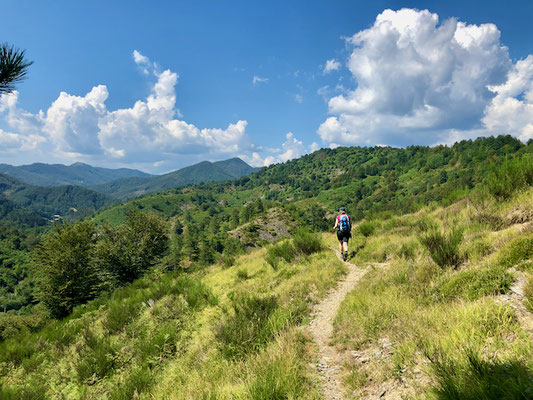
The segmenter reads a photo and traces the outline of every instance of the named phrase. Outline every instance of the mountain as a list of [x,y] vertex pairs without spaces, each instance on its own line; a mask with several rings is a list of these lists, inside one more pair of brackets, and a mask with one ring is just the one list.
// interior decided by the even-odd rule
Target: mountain
[[[84,398],[267,399],[318,399],[334,381],[338,397],[347,392],[357,398],[384,397],[403,398],[471,399],[530,398],[533,367],[530,332],[533,318],[533,146],[504,136],[435,147],[324,149],[287,163],[275,165],[231,182],[212,182],[157,193],[106,209],[95,217],[106,222],[128,210],[126,222],[103,226],[86,221],[62,227],[45,238],[32,260],[39,267],[35,281],[23,277],[25,261],[15,233],[0,234],[0,308],[14,311],[0,314],[0,398]],[[339,205],[347,206],[354,222],[348,263],[343,263],[335,253],[339,243],[330,230]],[[47,321],[48,315],[35,306],[30,313],[13,313],[25,301],[24,282],[37,289],[33,298],[53,300],[39,305],[50,308],[80,303],[66,319]],[[120,281],[117,272],[129,272],[144,264],[140,279]],[[95,290],[86,297],[78,288]],[[294,236],[269,244],[287,234]],[[305,227],[323,233],[306,232]]]
[[103,184],[91,186],[95,191],[109,195],[121,199],[126,199],[146,194],[153,193],[166,189],[202,182],[231,180],[248,175],[258,170],[258,168],[253,168],[239,158],[231,158],[233,159],[215,162],[204,161],[188,167],[159,176],[147,177],[137,177],[120,179]]
[[55,215],[65,215],[73,212],[83,214],[94,211],[102,207],[114,203],[113,199],[105,195],[83,187],[72,185],[68,185],[52,187],[44,187],[27,184],[12,177],[4,174],[0,174],[0,194],[4,200],[9,200],[5,207],[17,211],[23,209],[32,213],[36,213],[50,220]]
[[141,171],[126,168],[114,169],[95,167],[82,163],[75,163],[71,165],[35,163],[30,165],[14,166],[4,164],[0,164],[0,172],[11,176],[29,184],[41,186],[56,186],[67,185],[88,186],[100,184],[123,178],[140,177],[147,177],[152,176]]

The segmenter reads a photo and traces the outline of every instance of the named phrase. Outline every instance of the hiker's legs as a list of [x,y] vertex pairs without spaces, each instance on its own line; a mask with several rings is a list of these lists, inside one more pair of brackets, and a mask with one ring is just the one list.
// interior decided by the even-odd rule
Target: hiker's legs
[[[348,253],[348,241],[345,241],[342,243],[343,247],[345,253]],[[342,250],[341,248],[341,252],[342,254]]]
[[343,243],[345,243],[341,240],[339,240],[339,250],[342,255],[343,252]]

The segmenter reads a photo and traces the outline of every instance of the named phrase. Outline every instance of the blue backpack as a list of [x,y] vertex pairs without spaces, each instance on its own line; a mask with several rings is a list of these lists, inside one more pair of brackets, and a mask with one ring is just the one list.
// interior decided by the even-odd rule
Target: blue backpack
[[339,230],[342,232],[348,232],[352,229],[351,228],[348,216],[346,215],[341,215],[339,221]]

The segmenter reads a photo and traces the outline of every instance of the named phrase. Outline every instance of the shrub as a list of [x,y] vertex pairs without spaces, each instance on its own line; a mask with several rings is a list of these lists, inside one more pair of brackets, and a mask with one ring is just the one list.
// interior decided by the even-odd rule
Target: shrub
[[239,269],[237,272],[237,278],[240,280],[245,280],[249,279],[249,277],[248,273],[246,269]]
[[103,378],[106,376],[113,370],[114,364],[115,351],[110,342],[109,337],[105,338],[100,338],[93,333],[89,328],[84,333],[84,337],[86,346],[82,351],[80,355],[80,359],[75,367],[77,372],[79,381],[83,383],[95,379]]
[[357,228],[359,233],[361,233],[363,236],[368,237],[372,235],[375,232],[376,228],[376,223],[373,221],[363,221],[358,224]]
[[506,293],[509,289],[513,281],[512,275],[502,267],[491,267],[480,269],[470,269],[457,272],[450,276],[443,277],[436,285],[434,289],[435,296],[439,299],[454,299],[461,298],[470,300],[474,300],[487,295],[496,295]]
[[235,257],[232,255],[225,254],[221,256],[221,263],[223,267],[224,268],[228,268],[232,267],[235,263]]
[[485,184],[489,193],[497,199],[502,200],[508,199],[517,191],[527,186],[533,185],[533,158],[525,155],[524,157],[507,160],[499,166],[493,169],[486,179]]
[[441,267],[452,266],[456,266],[461,262],[461,258],[459,254],[459,246],[461,243],[463,236],[462,230],[458,229],[454,229],[448,233],[443,233],[437,230],[432,230],[419,238],[420,242],[427,248],[434,262]]
[[515,238],[508,243],[506,245],[500,252],[498,260],[501,265],[508,267],[515,265],[523,261],[528,259],[533,258],[533,235],[529,235]]
[[277,269],[280,259],[282,259],[289,263],[295,259],[296,255],[296,250],[292,244],[288,241],[283,241],[274,245],[267,250],[266,259],[267,263],[273,267],[271,268]]
[[278,299],[274,296],[264,297],[260,297],[250,294],[243,293],[237,294],[233,293],[231,296],[231,306],[232,312],[225,317],[216,330],[215,336],[218,342],[219,348],[223,356],[228,359],[237,359],[245,357],[247,354],[258,351],[262,347],[271,340],[274,334],[273,327],[269,322],[269,318],[278,307]]
[[22,332],[35,332],[44,326],[48,320],[44,315],[40,314],[19,315],[9,314],[0,314],[0,342],[8,338],[16,335]]
[[317,235],[305,230],[300,230],[293,236],[293,244],[296,251],[304,255],[309,255],[320,251],[323,249],[323,245],[320,239]]
[[127,400],[139,397],[140,394],[147,392],[154,383],[154,374],[148,367],[136,366],[125,380],[124,382],[115,387],[110,396],[110,400]]
[[415,258],[417,250],[418,247],[416,242],[411,242],[407,243],[403,243],[400,247],[397,253],[398,256],[404,258],[408,260],[412,260]]

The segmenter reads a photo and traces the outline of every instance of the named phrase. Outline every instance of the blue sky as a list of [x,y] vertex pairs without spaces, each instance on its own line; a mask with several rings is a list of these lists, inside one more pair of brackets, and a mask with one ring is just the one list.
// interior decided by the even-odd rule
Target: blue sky
[[18,0],[2,2],[0,40],[25,49],[32,64],[27,80],[17,86],[17,93],[0,98],[0,161],[16,165],[39,161],[69,163],[80,161],[107,167],[127,166],[159,174],[203,160],[217,160],[238,156],[256,166],[285,161],[322,147],[345,145],[430,145],[507,132],[525,141],[533,137],[533,56],[532,28],[533,2],[460,1],[379,1],[371,2],[349,1],[156,1],[62,1],[46,2]]

